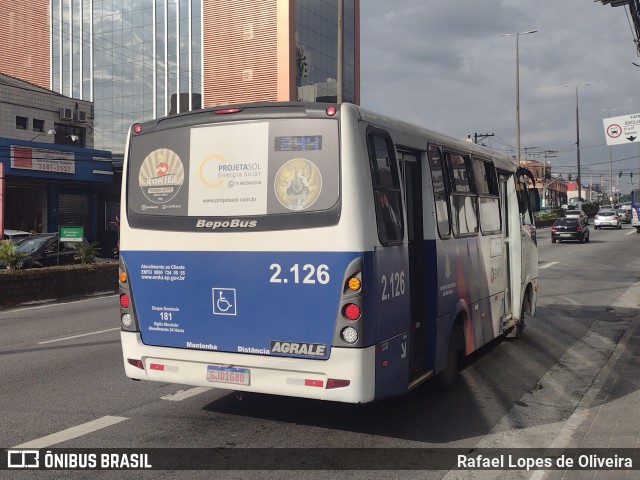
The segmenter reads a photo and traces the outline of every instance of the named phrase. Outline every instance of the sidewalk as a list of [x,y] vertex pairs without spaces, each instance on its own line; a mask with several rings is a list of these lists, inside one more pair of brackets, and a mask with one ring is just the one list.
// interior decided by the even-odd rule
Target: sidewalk
[[[565,448],[635,448],[640,446],[640,313],[637,313],[603,369],[599,373],[556,439],[552,447]],[[638,471],[577,471],[548,471],[541,477],[547,480],[602,479],[625,479],[638,478]],[[634,299],[635,303],[639,303],[640,299]]]

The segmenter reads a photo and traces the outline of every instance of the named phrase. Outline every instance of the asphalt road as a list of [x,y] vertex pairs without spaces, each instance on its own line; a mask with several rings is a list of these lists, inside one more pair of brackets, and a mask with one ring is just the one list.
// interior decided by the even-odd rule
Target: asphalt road
[[[239,397],[233,392],[150,382],[134,382],[124,377],[119,339],[117,296],[90,298],[71,302],[25,306],[0,312],[0,447],[44,448],[265,447],[383,448],[390,447],[422,448],[496,446],[548,446],[610,354],[635,311],[616,305],[616,300],[640,278],[640,236],[629,225],[621,230],[592,230],[590,244],[566,243],[551,245],[549,229],[539,230],[540,284],[537,316],[528,319],[524,337],[516,341],[497,341],[473,355],[462,372],[460,381],[450,393],[438,394],[422,386],[406,396],[361,406],[252,394]],[[384,471],[377,465],[374,471],[317,472],[235,471],[208,472],[174,471],[135,472],[136,478],[220,478],[441,478],[448,472]],[[11,478],[125,478],[123,472],[25,472],[1,472]]]

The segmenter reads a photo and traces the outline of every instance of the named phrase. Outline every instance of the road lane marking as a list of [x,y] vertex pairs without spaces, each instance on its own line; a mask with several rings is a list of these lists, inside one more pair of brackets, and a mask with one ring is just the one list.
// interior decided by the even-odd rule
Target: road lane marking
[[632,230],[628,232],[624,235],[629,235],[634,233],[638,233],[634,230]]
[[211,390],[213,388],[203,387],[196,387],[191,389],[180,391],[175,394],[168,395],[161,397],[161,399],[171,401],[179,401],[198,395],[207,391]]
[[544,269],[552,266],[559,263],[559,262],[555,261],[557,262],[551,262],[544,265],[537,267],[540,269]]
[[[7,310],[1,310],[0,314],[5,313],[12,313],[31,310],[44,308],[56,306],[68,305],[72,304],[98,300],[106,298],[116,297],[119,295],[117,294],[110,295],[104,296],[85,299],[72,301],[56,303],[48,303],[46,304],[33,306]],[[55,299],[42,300],[45,301],[55,302],[57,300]]]
[[73,427],[15,446],[10,448],[43,448],[76,438],[116,424],[128,419],[127,417],[109,416],[105,416],[98,419]]
[[57,342],[73,339],[88,336],[100,334],[102,333],[120,330],[120,326],[115,328],[107,329],[98,331],[81,334],[67,337],[50,340],[38,342],[39,345]]

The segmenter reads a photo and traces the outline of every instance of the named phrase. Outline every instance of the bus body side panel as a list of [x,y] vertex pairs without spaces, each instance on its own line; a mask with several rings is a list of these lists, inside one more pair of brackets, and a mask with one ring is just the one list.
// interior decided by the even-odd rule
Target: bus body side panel
[[365,270],[367,281],[364,287],[365,295],[364,313],[367,327],[374,335],[366,334],[367,346],[371,340],[376,347],[376,363],[375,368],[376,376],[375,397],[378,399],[406,393],[408,389],[409,355],[408,333],[410,326],[410,298],[408,268],[408,249],[407,244],[393,247],[376,247],[373,253],[365,255]]
[[[440,318],[445,317],[452,323],[463,307],[466,311],[467,318],[463,326],[466,340],[466,354],[470,353],[491,340],[496,336],[491,319],[494,306],[490,299],[487,275],[488,270],[485,259],[480,250],[480,239],[477,235],[465,238],[453,239],[440,241],[438,245],[438,273],[439,285],[438,289]],[[442,331],[440,320],[438,335],[444,335],[448,338],[449,325]],[[442,367],[442,363],[436,361],[436,372]],[[444,358],[445,352],[440,351],[439,358]]]
[[144,343],[150,345],[267,355],[283,355],[325,359],[329,358],[345,269],[348,264],[361,254],[345,252],[180,252],[122,251],[121,255],[128,269],[135,310]]

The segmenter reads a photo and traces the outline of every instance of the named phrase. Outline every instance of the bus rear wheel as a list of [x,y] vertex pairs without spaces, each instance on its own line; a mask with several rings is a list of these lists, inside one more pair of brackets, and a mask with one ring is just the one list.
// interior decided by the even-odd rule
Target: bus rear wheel
[[457,380],[461,354],[461,350],[464,345],[462,331],[460,324],[456,323],[454,326],[450,335],[446,355],[446,363],[444,369],[434,377],[434,385],[435,389],[441,392],[445,392],[450,390]]

